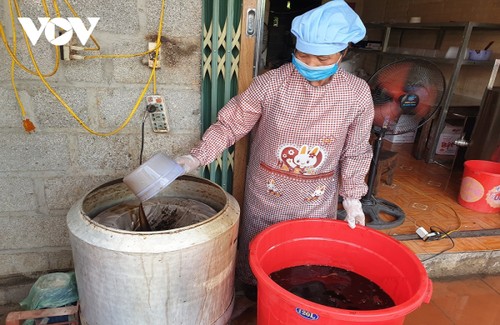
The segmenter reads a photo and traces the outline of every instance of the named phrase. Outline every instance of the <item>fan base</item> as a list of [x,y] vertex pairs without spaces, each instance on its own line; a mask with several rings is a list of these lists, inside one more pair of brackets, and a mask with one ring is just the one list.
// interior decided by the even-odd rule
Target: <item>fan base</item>
[[[374,229],[385,229],[397,227],[403,223],[405,218],[405,214],[403,210],[399,207],[393,203],[383,199],[371,196],[369,197],[365,197],[361,199],[362,207],[363,211],[367,217],[370,221],[366,223],[366,227],[367,226]],[[345,220],[346,214],[346,210],[339,210],[337,213],[337,219],[341,220]],[[396,219],[389,221],[384,220],[380,218],[380,213],[384,213]]]

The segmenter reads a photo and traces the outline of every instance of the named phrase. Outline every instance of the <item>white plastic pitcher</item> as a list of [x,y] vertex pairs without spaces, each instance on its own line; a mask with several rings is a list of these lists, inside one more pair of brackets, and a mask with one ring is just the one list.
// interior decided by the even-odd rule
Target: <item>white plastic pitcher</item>
[[153,156],[128,175],[123,178],[123,181],[141,201],[145,201],[151,198],[167,187],[169,185],[178,177],[184,174],[184,169],[172,159],[162,153],[158,153]]

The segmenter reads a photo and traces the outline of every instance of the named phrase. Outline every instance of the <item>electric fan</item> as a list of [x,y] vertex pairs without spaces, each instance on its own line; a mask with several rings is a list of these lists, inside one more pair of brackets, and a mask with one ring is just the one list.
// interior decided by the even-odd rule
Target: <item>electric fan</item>
[[[368,81],[373,99],[375,112],[372,130],[376,137],[373,144],[373,156],[368,175],[368,192],[361,200],[364,213],[369,219],[365,225],[377,229],[384,229],[398,226],[404,222],[405,214],[402,209],[393,203],[374,196],[373,190],[383,138],[387,134],[397,135],[414,131],[432,118],[438,110],[444,92],[445,82],[443,74],[435,64],[422,59],[404,59],[386,65],[376,72]],[[338,219],[345,219],[346,214],[345,210],[339,210]],[[388,222],[380,217],[380,213],[384,213],[392,217]]]

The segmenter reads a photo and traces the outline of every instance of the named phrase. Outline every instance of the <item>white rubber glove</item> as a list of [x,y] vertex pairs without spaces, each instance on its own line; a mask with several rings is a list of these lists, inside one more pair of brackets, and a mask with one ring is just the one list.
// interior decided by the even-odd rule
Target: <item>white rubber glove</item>
[[365,226],[365,217],[360,200],[356,199],[343,199],[342,204],[347,215],[345,219],[348,223],[348,224],[353,230],[356,226],[356,224]]
[[201,166],[201,162],[196,158],[191,155],[184,155],[176,158],[175,159],[175,160],[178,164],[182,166],[185,171],[185,173],[188,173],[196,169]]

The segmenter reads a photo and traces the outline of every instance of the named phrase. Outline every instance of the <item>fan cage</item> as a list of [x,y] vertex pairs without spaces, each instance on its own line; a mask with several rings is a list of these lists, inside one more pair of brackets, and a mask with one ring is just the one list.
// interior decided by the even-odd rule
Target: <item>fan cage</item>
[[403,59],[389,64],[376,71],[368,81],[373,99],[375,112],[373,126],[376,132],[384,128],[385,134],[402,134],[414,131],[432,119],[439,109],[445,88],[445,79],[440,69],[432,62],[421,59]]

